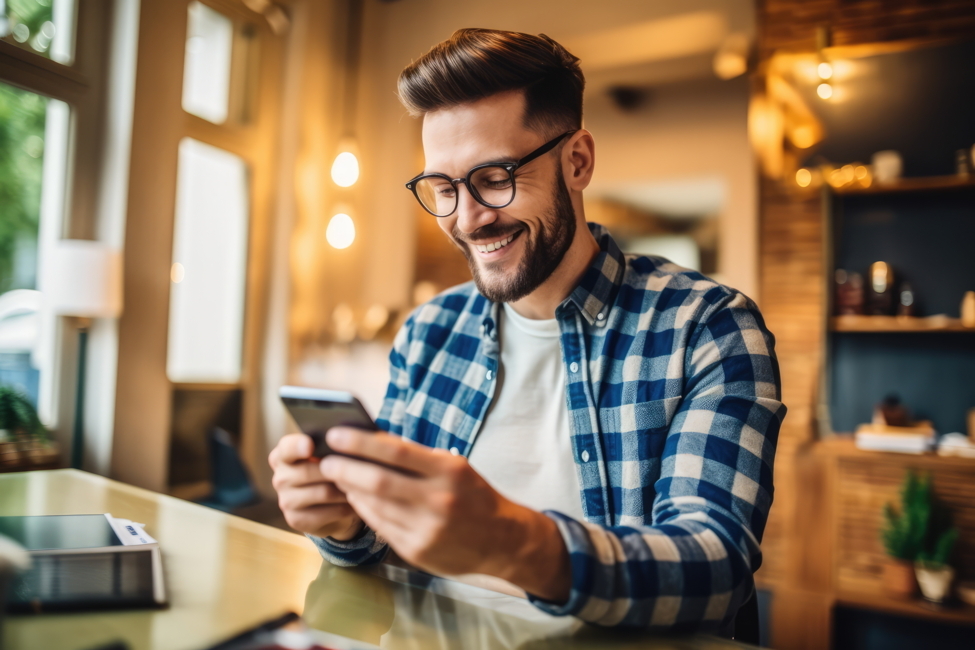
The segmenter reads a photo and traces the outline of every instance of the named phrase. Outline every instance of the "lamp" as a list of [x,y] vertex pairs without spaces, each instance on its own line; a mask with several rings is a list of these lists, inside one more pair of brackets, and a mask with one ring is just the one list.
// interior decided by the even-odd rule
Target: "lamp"
[[122,301],[121,282],[121,256],[118,251],[99,242],[84,240],[59,240],[53,248],[45,265],[44,299],[53,314],[75,318],[78,331],[78,363],[75,414],[72,441],[72,468],[81,469],[84,447],[84,431],[83,426],[85,387],[86,353],[88,330],[93,318],[115,318],[120,314]]
[[363,15],[363,0],[347,0],[346,6],[347,16],[347,23],[343,77],[344,83],[342,117],[343,135],[338,145],[336,155],[330,170],[333,182],[339,187],[348,188],[355,184],[359,177],[359,155],[354,126],[356,111]]

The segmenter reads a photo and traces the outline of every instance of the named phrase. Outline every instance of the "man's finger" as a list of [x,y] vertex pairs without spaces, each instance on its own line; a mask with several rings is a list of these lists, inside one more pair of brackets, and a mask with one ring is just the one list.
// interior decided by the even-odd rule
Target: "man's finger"
[[272,452],[270,460],[272,467],[275,467],[275,463],[285,463],[289,464],[304,460],[311,458],[314,448],[314,444],[310,437],[302,433],[294,433],[282,437],[278,444]]
[[391,468],[378,465],[374,463],[337,455],[329,455],[320,464],[321,471],[326,480],[334,482],[343,492],[356,491],[395,501],[412,502],[421,489],[421,479],[407,476]]
[[279,495],[279,506],[284,510],[298,510],[316,506],[348,503],[345,494],[332,483],[319,483],[302,487],[293,488],[283,491]]
[[319,462],[307,461],[300,461],[292,464],[279,464],[274,473],[272,484],[276,490],[328,482],[321,474]]
[[436,470],[441,455],[427,447],[387,433],[370,433],[350,427],[334,427],[326,433],[326,439],[330,448],[342,454],[366,459],[423,476],[429,475]]
[[330,504],[317,506],[286,512],[285,518],[289,526],[301,532],[316,534],[326,527],[355,514],[350,504]]

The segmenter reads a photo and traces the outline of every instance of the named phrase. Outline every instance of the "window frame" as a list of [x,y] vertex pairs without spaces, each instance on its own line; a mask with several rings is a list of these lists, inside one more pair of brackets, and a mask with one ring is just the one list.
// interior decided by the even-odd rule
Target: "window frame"
[[[111,34],[117,10],[116,0],[77,0],[75,11],[74,57],[70,64],[64,64],[0,40],[0,83],[63,102],[69,106],[67,167],[64,171],[63,201],[59,209],[59,223],[53,224],[59,238],[97,239],[100,230],[98,222],[105,134],[107,80],[111,51]],[[77,361],[78,355],[76,330],[61,316],[54,320],[53,349],[49,350],[50,364],[42,374],[38,409],[43,420],[61,443],[62,463],[68,462],[77,390]]]

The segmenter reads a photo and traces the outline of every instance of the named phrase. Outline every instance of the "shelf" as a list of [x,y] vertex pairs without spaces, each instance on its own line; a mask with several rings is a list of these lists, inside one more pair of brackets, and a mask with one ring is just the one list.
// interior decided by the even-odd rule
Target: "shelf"
[[868,464],[896,465],[926,471],[951,470],[959,470],[972,473],[975,479],[975,459],[956,456],[941,456],[933,452],[914,454],[886,451],[866,450],[857,448],[852,434],[837,433],[832,436],[821,440],[816,451],[839,460]]
[[941,176],[902,178],[893,184],[886,185],[875,183],[868,187],[858,187],[854,186],[837,188],[833,188],[833,192],[838,195],[874,194],[954,189],[975,188],[975,175],[963,176],[952,175],[948,176]]
[[921,318],[915,317],[885,316],[845,315],[833,317],[830,322],[830,330],[834,332],[890,332],[897,333],[950,332],[975,333],[975,328],[965,327],[959,319],[940,316]]
[[935,606],[917,598],[901,600],[883,594],[865,593],[850,591],[841,591],[836,594],[836,604],[839,605],[931,620],[948,623],[967,625],[975,625],[975,607],[964,603],[959,603],[949,606]]

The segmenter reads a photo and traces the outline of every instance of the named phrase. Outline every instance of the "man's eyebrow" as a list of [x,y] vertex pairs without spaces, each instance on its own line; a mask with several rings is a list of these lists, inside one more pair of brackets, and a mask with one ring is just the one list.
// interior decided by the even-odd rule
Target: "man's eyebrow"
[[[507,164],[512,164],[520,160],[513,155],[501,155],[487,158],[480,162],[476,163],[467,169],[469,170],[482,165],[494,163]],[[425,167],[421,174],[443,174],[447,176],[451,176],[443,172],[433,171]]]

